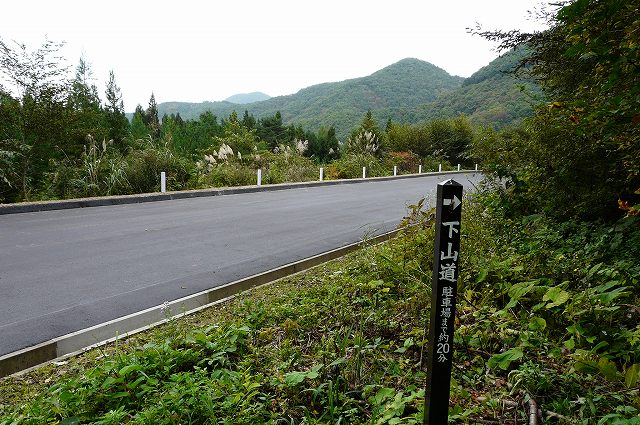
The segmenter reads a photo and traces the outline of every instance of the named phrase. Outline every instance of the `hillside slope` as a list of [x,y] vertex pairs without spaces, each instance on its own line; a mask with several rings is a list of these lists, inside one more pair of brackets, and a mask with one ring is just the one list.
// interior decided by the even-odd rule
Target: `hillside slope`
[[463,81],[461,86],[450,92],[440,94],[434,101],[411,108],[397,108],[375,111],[375,115],[381,118],[406,123],[414,123],[430,119],[454,117],[463,114],[470,118],[472,122],[482,125],[488,125],[499,128],[512,124],[533,113],[533,107],[543,99],[542,91],[533,79],[523,76],[517,76],[512,73],[526,53],[525,51],[510,51],[494,60]]
[[527,51],[520,50],[509,52],[497,58],[465,80],[460,88],[448,95],[440,96],[436,101],[420,108],[423,113],[428,116],[455,116],[462,113],[470,117],[472,121],[484,125],[492,125],[496,127],[503,127],[532,114],[534,106],[543,99],[542,91],[533,79],[522,76],[515,76],[513,72]]
[[241,115],[246,109],[257,118],[272,115],[280,110],[284,123],[300,125],[307,129],[316,130],[321,127],[334,126],[339,139],[344,139],[363,117],[367,110],[372,110],[374,116],[382,126],[389,119],[397,122],[415,123],[436,118],[447,118],[465,114],[475,123],[501,128],[532,114],[533,106],[542,99],[541,91],[532,79],[514,77],[511,73],[525,53],[524,51],[511,51],[497,58],[466,79],[452,75],[432,64],[416,59],[404,59],[365,77],[330,83],[324,83],[305,88],[294,94],[246,104],[235,104],[227,101],[195,103],[175,102],[162,103],[158,105],[160,115],[180,113],[183,119],[195,119],[203,112],[210,111],[219,118],[224,118],[234,111]]
[[449,75],[446,71],[427,62],[415,59],[404,59],[366,77],[347,80],[339,82],[318,84],[301,90],[295,94],[277,97],[264,101],[241,106],[226,102],[183,103],[179,102],[163,103],[158,105],[160,115],[178,113],[185,119],[197,118],[200,113],[209,110],[218,117],[226,117],[234,110],[240,113],[245,109],[258,118],[280,111],[285,122],[299,124],[307,128],[316,129],[322,126],[334,126],[339,134],[345,134],[361,119],[367,110],[384,110],[396,108],[412,108],[433,101],[440,95],[461,87],[464,78]]

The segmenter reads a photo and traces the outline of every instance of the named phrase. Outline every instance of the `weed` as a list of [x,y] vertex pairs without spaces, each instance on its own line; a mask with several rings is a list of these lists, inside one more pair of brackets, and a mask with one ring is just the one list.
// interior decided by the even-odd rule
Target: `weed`
[[[173,321],[150,332],[71,360],[67,365],[46,367],[19,378],[4,379],[0,385],[0,423],[131,423],[402,424],[421,423],[423,414],[425,329],[427,324],[433,243],[433,213],[423,202],[411,208],[398,237],[382,245],[372,246],[307,272],[246,293],[225,304]],[[465,201],[451,399],[450,420],[459,423],[487,422],[524,423],[526,401],[533,397],[541,409],[568,423],[601,424],[610,423],[631,424],[638,423],[640,370],[639,284],[638,219],[632,217],[611,227],[577,223],[557,223],[541,215],[518,220],[501,215],[489,194]]]

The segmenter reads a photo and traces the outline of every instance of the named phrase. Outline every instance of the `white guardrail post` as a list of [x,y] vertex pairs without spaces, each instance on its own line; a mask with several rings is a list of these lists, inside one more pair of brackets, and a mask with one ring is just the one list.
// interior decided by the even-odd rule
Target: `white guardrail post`
[[362,170],[362,177],[363,179],[366,178],[366,167],[363,167]]
[[163,170],[163,172],[161,172],[161,192],[164,193],[166,192],[166,174]]
[[442,164],[439,164],[438,172],[442,172]]
[[319,181],[321,181],[322,182],[324,178],[324,170],[321,166],[319,173]]
[[395,166],[394,165],[393,174],[394,177],[397,176],[397,166]]
[[260,186],[262,185],[262,171],[263,170],[259,169],[257,171],[257,185]]
[[422,174],[422,166],[420,163],[418,170],[418,174]]

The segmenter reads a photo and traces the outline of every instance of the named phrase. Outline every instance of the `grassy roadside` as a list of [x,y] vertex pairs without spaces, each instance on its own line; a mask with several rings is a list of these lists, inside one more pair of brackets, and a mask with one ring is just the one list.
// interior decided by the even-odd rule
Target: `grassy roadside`
[[[425,329],[428,312],[433,237],[432,214],[416,207],[407,221],[418,224],[392,241],[362,250],[312,270],[245,293],[231,301],[56,365],[49,365],[22,376],[0,380],[0,424],[25,423],[140,423],[157,424],[190,423],[252,424],[370,423],[375,424],[421,423],[424,379]],[[541,215],[515,220],[502,215],[490,194],[464,205],[461,267],[450,419],[457,423],[524,423],[526,400],[534,398],[548,420],[563,423],[639,423],[640,343],[639,308],[640,232],[637,218],[624,219],[613,227],[552,222]]]

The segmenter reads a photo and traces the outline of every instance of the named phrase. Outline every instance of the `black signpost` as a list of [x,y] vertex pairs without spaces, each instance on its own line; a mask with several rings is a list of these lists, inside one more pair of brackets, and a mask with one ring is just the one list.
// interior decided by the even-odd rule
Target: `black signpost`
[[434,425],[447,424],[453,351],[454,321],[455,315],[460,244],[461,203],[463,186],[453,180],[448,180],[437,185],[436,224],[431,308],[429,337],[428,366],[425,394],[425,408],[424,425]]

